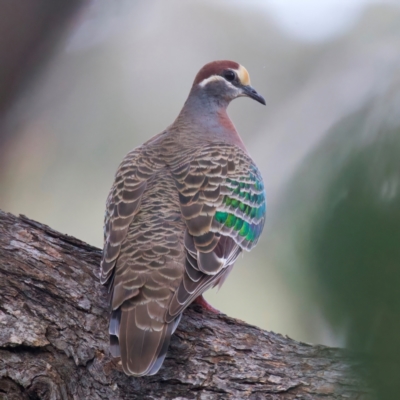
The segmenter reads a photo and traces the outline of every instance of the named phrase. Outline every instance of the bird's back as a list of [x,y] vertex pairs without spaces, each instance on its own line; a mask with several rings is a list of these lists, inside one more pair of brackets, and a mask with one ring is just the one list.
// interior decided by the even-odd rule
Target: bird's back
[[[250,157],[235,145],[223,143],[208,143],[192,148],[185,148],[184,143],[175,142],[175,146],[179,151],[173,149],[173,139],[168,138],[164,141],[160,140],[156,145],[152,143],[131,153],[121,165],[109,197],[106,224],[111,249],[119,248],[119,252],[114,262],[111,282],[113,294],[110,331],[113,356],[121,356],[123,366],[127,373],[135,375],[148,375],[157,371],[165,356],[169,341],[184,308],[209,287],[222,282],[242,249],[252,247],[262,229],[261,218],[264,212],[262,180]],[[129,209],[129,199],[132,205],[127,220],[128,224],[125,236],[120,242],[112,242],[111,228],[121,217],[114,211]],[[103,278],[107,278],[107,265],[106,261],[103,266]]]
[[[176,324],[172,321],[166,325],[165,318],[170,300],[180,283],[184,268],[184,255],[183,238],[185,226],[180,212],[178,194],[172,177],[169,170],[162,162],[156,149],[150,149],[143,146],[129,154],[120,167],[108,200],[106,227],[112,231],[117,219],[115,211],[122,204],[128,204],[122,200],[129,199],[139,203],[133,212],[134,216],[129,222],[124,238],[119,242],[115,240],[111,249],[119,247],[119,253],[114,263],[111,279],[112,301],[112,314],[110,322],[110,330],[111,350],[114,356],[120,356],[126,373],[136,375],[148,375],[156,372],[164,359],[168,346],[170,337]],[[144,182],[145,187],[142,191],[137,189]],[[103,278],[106,271],[106,262],[103,271]],[[134,190],[129,192],[131,183]]]

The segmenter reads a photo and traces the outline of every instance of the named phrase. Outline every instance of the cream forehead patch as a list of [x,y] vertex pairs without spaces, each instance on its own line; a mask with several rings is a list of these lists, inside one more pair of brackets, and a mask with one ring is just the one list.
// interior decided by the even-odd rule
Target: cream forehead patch
[[238,76],[240,81],[242,85],[250,85],[250,77],[248,72],[244,66],[240,65],[238,70],[237,71]]

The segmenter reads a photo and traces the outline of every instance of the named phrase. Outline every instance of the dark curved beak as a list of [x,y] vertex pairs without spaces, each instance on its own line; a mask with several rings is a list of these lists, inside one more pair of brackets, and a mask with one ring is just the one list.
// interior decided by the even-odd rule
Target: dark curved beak
[[249,86],[242,86],[243,95],[251,98],[264,105],[266,105],[266,103],[264,97],[259,94],[253,87],[248,85]]

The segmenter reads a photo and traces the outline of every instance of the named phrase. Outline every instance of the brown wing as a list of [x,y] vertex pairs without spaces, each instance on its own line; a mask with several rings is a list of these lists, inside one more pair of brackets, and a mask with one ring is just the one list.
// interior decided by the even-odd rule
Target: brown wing
[[256,243],[264,225],[265,197],[261,177],[251,158],[237,147],[225,144],[211,144],[202,148],[186,164],[170,165],[179,192],[180,208],[187,227],[184,239],[186,252],[185,271],[182,281],[169,306],[167,321],[171,321],[199,295],[211,286],[221,284],[232,267],[242,249],[250,250]]
[[104,230],[104,244],[103,257],[101,263],[101,275],[100,279],[102,284],[106,284],[113,275],[116,262],[120,254],[121,246],[126,237],[130,225],[139,208],[143,193],[147,185],[147,181],[151,175],[151,170],[146,171],[145,166],[142,162],[142,153],[141,148],[137,148],[128,154],[120,165],[116,175],[114,183],[107,199]]
[[165,316],[172,296],[182,278],[184,257],[183,240],[184,223],[181,218],[175,184],[169,172],[150,149],[139,149],[129,154],[121,165],[108,200],[105,233],[105,248],[102,265],[102,283],[109,281],[112,294],[112,312],[109,331],[110,335],[111,352],[115,357],[120,356],[125,373],[137,376],[156,374],[164,359],[170,339],[180,317],[166,323]]

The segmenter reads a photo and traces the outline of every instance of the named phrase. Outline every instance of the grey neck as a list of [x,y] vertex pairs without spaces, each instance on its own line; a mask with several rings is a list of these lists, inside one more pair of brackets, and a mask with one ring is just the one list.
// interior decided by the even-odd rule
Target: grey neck
[[171,132],[178,135],[178,141],[185,144],[189,139],[191,147],[195,141],[201,143],[205,141],[211,142],[220,141],[238,146],[245,149],[244,145],[226,111],[231,99],[227,99],[220,95],[214,95],[201,88],[193,87],[187,100],[179,115],[172,126]]
[[230,102],[230,98],[229,100],[201,88],[193,87],[177,119],[178,120],[187,119],[198,124],[203,125],[203,123],[213,123],[213,124],[223,116],[227,115],[226,110]]

